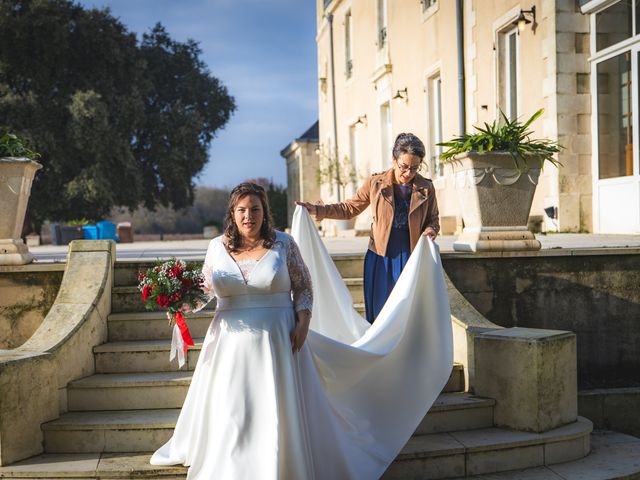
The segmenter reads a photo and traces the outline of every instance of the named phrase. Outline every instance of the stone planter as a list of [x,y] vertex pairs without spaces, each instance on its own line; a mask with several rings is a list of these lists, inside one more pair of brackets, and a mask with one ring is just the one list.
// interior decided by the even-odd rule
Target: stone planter
[[464,226],[463,232],[454,244],[454,251],[502,251],[539,250],[541,246],[527,226],[530,211],[541,168],[541,162],[535,158],[528,159],[528,167],[519,172],[515,168],[512,156],[508,153],[492,152],[480,155],[473,151],[457,157],[452,164],[454,175],[456,192],[460,202]]
[[37,162],[24,158],[5,157],[0,159],[0,204],[2,208],[0,215],[0,265],[20,265],[30,263],[34,258],[21,238],[22,229],[33,179],[36,172],[43,166]]

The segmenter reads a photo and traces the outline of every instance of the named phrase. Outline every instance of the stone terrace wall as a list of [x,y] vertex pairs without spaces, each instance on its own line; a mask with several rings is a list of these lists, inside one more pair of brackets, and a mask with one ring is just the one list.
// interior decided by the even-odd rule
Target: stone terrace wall
[[640,349],[637,342],[640,336],[640,249],[616,249],[585,252],[574,251],[558,252],[550,251],[528,256],[498,257],[443,254],[443,265],[452,282],[472,305],[489,320],[503,327],[525,327],[574,331],[577,335],[578,377],[580,388],[602,388],[640,386]]
[[64,264],[41,265],[33,264],[21,266],[0,266],[0,349],[13,349],[23,344],[37,329],[50,309],[58,292],[64,271]]

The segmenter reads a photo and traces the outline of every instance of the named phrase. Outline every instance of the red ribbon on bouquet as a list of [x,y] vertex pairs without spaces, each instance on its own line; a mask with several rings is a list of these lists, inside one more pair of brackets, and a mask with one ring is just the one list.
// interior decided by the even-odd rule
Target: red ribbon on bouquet
[[189,346],[193,346],[195,345],[190,333],[182,312],[179,311],[175,313],[174,318],[175,322],[179,329],[184,343],[184,353],[186,354]]

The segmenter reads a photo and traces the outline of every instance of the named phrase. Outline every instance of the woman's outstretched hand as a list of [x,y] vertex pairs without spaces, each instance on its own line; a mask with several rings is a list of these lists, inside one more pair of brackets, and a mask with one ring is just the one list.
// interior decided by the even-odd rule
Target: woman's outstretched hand
[[306,339],[310,325],[311,315],[311,311],[305,309],[296,313],[296,323],[293,330],[290,335],[292,346],[292,352],[295,353],[300,351]]
[[315,217],[317,216],[317,205],[309,202],[297,201],[295,201],[295,204],[304,207],[309,213]]

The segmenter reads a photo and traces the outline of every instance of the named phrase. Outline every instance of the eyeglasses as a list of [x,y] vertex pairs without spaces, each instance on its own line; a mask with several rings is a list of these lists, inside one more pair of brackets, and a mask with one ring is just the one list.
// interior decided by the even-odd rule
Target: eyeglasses
[[421,168],[422,164],[422,162],[415,166],[412,166],[401,163],[396,160],[396,163],[401,172],[405,172],[408,171],[412,173],[416,173]]

